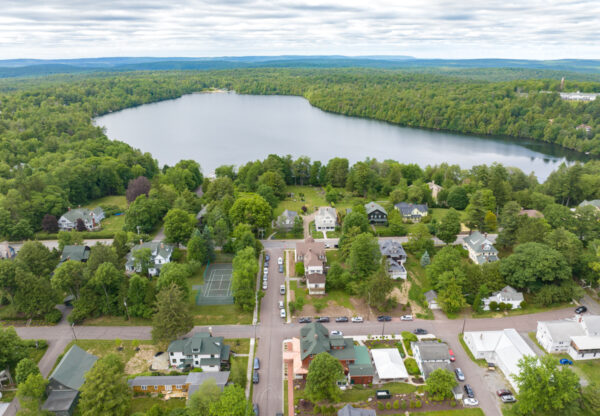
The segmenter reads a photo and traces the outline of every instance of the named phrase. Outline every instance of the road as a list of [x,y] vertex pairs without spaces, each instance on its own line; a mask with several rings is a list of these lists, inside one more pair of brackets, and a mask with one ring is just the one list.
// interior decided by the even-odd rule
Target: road
[[[87,239],[82,242],[86,245],[91,246],[98,244],[111,245],[114,239]],[[37,240],[50,250],[54,249],[58,250],[59,245],[57,240]],[[1,244],[7,244],[14,248],[17,253],[20,250],[24,243],[22,242],[18,242],[12,243],[2,242]]]

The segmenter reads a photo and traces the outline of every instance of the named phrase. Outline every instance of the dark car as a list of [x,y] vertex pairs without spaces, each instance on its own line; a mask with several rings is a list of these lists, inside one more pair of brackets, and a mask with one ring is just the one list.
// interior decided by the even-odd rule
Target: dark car
[[267,263],[270,259],[270,258],[269,254],[266,254],[265,256],[265,260]]
[[379,399],[387,399],[391,398],[391,393],[388,391],[390,390],[377,390],[376,393],[376,398]]
[[382,316],[378,316],[377,319],[378,321],[383,322],[391,321],[392,320],[391,316],[387,316],[383,315]]
[[259,411],[258,404],[254,403],[253,406],[253,408],[254,416],[259,416]]
[[474,394],[473,390],[469,384],[465,384],[464,387],[465,394],[470,398],[474,398]]
[[347,317],[343,316],[344,317],[337,317],[335,320],[335,322],[347,322],[349,321]]
[[311,318],[307,317],[302,317],[300,318],[299,319],[299,323],[310,323],[312,322]]
[[322,323],[326,323],[330,322],[330,318],[328,317],[319,317],[317,320],[317,322]]
[[253,374],[253,384],[258,384],[259,382],[259,376],[258,371],[254,371]]
[[418,328],[414,330],[413,333],[417,335],[424,335],[429,333],[425,330],[426,329],[421,328]]
[[283,273],[284,271],[283,265],[281,263],[279,266],[279,273]]
[[576,308],[575,311],[576,314],[581,314],[587,312],[587,307],[585,306],[580,306]]

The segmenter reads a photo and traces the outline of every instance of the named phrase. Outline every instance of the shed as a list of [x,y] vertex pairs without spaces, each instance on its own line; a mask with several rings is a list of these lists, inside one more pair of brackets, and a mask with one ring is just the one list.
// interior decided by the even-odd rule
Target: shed
[[399,352],[397,348],[387,348],[383,349],[375,349],[371,350],[371,353],[379,379],[383,382],[400,381],[404,382],[407,381],[409,376]]

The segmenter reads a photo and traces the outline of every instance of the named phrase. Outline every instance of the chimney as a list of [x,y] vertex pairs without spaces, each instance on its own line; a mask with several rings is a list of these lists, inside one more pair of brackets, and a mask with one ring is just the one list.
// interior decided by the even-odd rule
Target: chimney
[[213,326],[209,326],[208,328],[210,336],[212,337],[213,336],[212,327]]
[[164,249],[164,244],[161,240],[160,248],[163,249]]
[[141,238],[139,241],[140,246],[141,244],[142,246],[143,241]]
[[69,211],[71,211],[71,207],[69,205],[68,210]]

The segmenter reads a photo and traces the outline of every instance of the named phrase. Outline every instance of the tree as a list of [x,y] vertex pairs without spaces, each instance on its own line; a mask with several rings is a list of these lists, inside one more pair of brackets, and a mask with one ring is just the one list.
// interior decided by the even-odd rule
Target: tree
[[212,402],[210,405],[210,410],[208,416],[245,416],[253,414],[251,403],[246,398],[244,390],[242,387],[235,385],[229,385],[224,388],[217,401]]
[[164,225],[164,231],[167,241],[170,242],[179,244],[188,241],[196,225],[196,220],[194,216],[180,209],[173,209],[169,210],[165,218]]
[[581,407],[585,414],[591,416],[600,416],[600,387],[597,383],[593,382],[585,386],[582,390]]
[[328,400],[334,402],[340,397],[340,391],[337,382],[344,376],[342,367],[339,361],[327,352],[321,352],[314,357],[309,366],[306,382],[305,394],[314,403],[324,400]]
[[83,245],[83,236],[79,233],[71,231],[58,231],[58,239],[59,251],[63,250],[65,246],[70,245]]
[[19,361],[16,367],[15,372],[15,380],[18,385],[26,381],[29,376],[33,374],[39,374],[40,370],[35,362],[29,358],[24,358]]
[[130,205],[125,216],[125,229],[128,231],[146,233],[150,233],[162,217],[165,211],[159,200],[142,194],[137,197]]
[[485,226],[484,228],[486,232],[492,232],[496,230],[497,226],[497,218],[495,214],[491,211],[489,211],[485,214],[484,221]]
[[453,243],[456,239],[457,234],[459,234],[461,229],[460,220],[460,215],[454,208],[450,208],[450,209],[444,217],[441,222],[437,229],[436,236],[441,240],[447,244]]
[[452,389],[458,384],[453,374],[449,370],[438,368],[429,375],[426,381],[425,389],[435,401],[441,401],[447,398],[452,398],[453,394]]
[[127,306],[130,316],[136,317],[140,317],[148,319],[152,317],[155,292],[154,288],[150,283],[146,277],[135,274],[129,279],[129,287],[127,293]]
[[576,235],[561,227],[551,231],[545,235],[544,242],[550,247],[556,250],[562,254],[567,262],[572,267],[574,267],[583,252],[583,245]]
[[516,233],[516,239],[518,244],[521,244],[529,242],[534,242],[543,243],[546,235],[550,231],[550,227],[543,218],[533,218],[526,216],[520,216],[519,221],[519,227]]
[[388,228],[394,236],[402,236],[406,235],[407,229],[405,224],[404,224],[402,216],[398,210],[393,209],[388,212]]
[[412,227],[407,245],[407,248],[412,252],[418,256],[427,251],[432,251],[434,247],[432,237],[426,224],[418,223]]
[[464,210],[467,206],[469,202],[468,194],[465,188],[460,186],[453,186],[449,191],[447,200],[448,206],[457,210]]
[[420,262],[421,266],[423,267],[427,267],[431,262],[430,257],[428,251],[425,251],[421,257]]
[[457,246],[445,246],[435,255],[430,265],[426,269],[426,273],[428,278],[436,289],[441,289],[441,276],[444,272],[451,271],[462,267],[463,250]]
[[14,297],[18,288],[18,282],[16,276],[16,264],[11,260],[6,259],[4,260],[0,260],[0,288],[4,294],[9,296],[11,303],[14,303]]
[[138,270],[140,274],[144,276],[148,276],[148,271],[151,265],[153,264],[152,259],[152,250],[147,247],[141,247],[134,250],[132,254],[133,262],[135,270]]
[[131,396],[124,371],[124,365],[118,355],[110,354],[97,360],[91,369],[86,373],[84,382],[80,389],[80,396],[78,408],[82,416],[110,415],[121,416],[127,415],[129,411]]
[[57,255],[53,253],[39,241],[27,241],[21,248],[17,255],[16,260],[17,265],[37,276],[49,277],[51,273],[55,268],[58,262]]
[[48,381],[39,373],[29,375],[24,382],[20,383],[17,390],[17,395],[22,409],[18,414],[32,415],[36,415],[40,414],[40,407],[43,401]]
[[296,216],[298,217],[295,217],[293,226],[291,230],[292,234],[297,235],[302,235],[303,233],[303,221],[301,217],[300,216]]
[[135,201],[138,196],[143,195],[148,196],[151,186],[151,184],[147,177],[140,176],[136,178],[129,181],[126,193],[126,199],[129,204]]
[[362,233],[368,232],[369,226],[369,222],[365,212],[361,212],[353,210],[352,212],[348,213],[345,217],[343,221],[342,229],[342,233],[347,233],[350,228],[354,227],[358,227]]
[[351,273],[354,281],[363,281],[378,268],[380,262],[381,256],[378,243],[371,233],[363,233],[356,236],[350,249],[348,264],[350,273]]
[[0,327],[0,351],[3,351],[0,355],[0,369],[13,368],[24,358],[28,356],[25,342],[18,336],[14,327]]
[[272,210],[270,206],[260,195],[254,194],[248,194],[237,199],[231,208],[229,214],[232,222],[236,225],[242,223],[249,224],[253,229],[264,228],[268,227],[272,217]]
[[387,273],[385,266],[382,264],[377,271],[371,274],[371,275],[366,282],[365,288],[363,294],[364,299],[368,301],[370,306],[373,306],[379,310],[389,310],[392,303],[395,305],[395,300],[389,298],[389,295],[394,287],[394,282]]
[[326,285],[327,290],[341,289],[345,289],[347,285],[350,280],[350,276],[349,272],[342,267],[339,262],[333,262],[330,266],[327,274]]
[[128,234],[124,231],[117,231],[114,236],[112,246],[118,257],[120,259],[124,258],[130,249],[128,243]]
[[279,202],[279,200],[275,193],[275,191],[270,187],[266,185],[259,185],[256,191],[256,193],[262,197],[272,208],[276,208]]
[[258,263],[256,259],[256,253],[253,247],[247,247],[237,252],[233,260],[233,267],[232,286],[234,301],[241,309],[249,312],[253,310],[255,305],[255,286],[256,276],[258,272]]
[[284,199],[286,194],[286,187],[285,180],[279,172],[271,171],[267,171],[260,176],[258,180],[259,185],[263,185],[267,186],[272,189],[278,199]]
[[573,414],[577,408],[577,402],[580,398],[579,377],[574,372],[558,363],[558,359],[550,355],[545,355],[540,357],[524,356],[518,363],[520,371],[513,376],[519,388],[518,401],[516,406],[520,414],[559,415]]
[[58,299],[56,292],[53,289],[48,278],[44,276],[40,278],[25,270],[18,268],[16,275],[18,283],[18,288],[15,295],[14,302],[16,309],[23,313],[28,317],[33,318],[47,313],[54,309]]
[[203,265],[207,264],[209,260],[208,243],[201,235],[193,235],[190,239],[187,244],[187,257],[188,261],[195,261]]
[[221,388],[216,383],[214,379],[210,378],[201,384],[198,388],[189,398],[187,405],[187,416],[205,416],[209,414],[211,404],[217,402],[221,395]]
[[85,264],[79,261],[72,260],[68,260],[57,267],[51,279],[51,284],[54,289],[73,294],[78,299],[80,291],[87,282],[87,277],[85,271]]
[[124,273],[116,268],[112,263],[107,262],[100,265],[89,282],[92,285],[102,290],[105,296],[105,306],[104,313],[114,313],[120,305],[120,303],[116,297],[117,292],[124,281]]
[[112,247],[105,245],[98,244],[91,247],[90,256],[86,262],[86,266],[87,272],[90,278],[93,276],[100,265],[106,263],[112,263],[115,267],[120,269],[122,267],[115,251]]
[[342,158],[334,158],[329,160],[326,170],[326,178],[327,182],[333,186],[342,188],[346,186],[346,182],[348,174],[348,170],[349,166],[348,159]]
[[160,291],[171,286],[173,284],[178,286],[182,294],[182,299],[186,300],[189,296],[190,290],[188,278],[192,275],[188,266],[189,265],[171,262],[164,265],[161,270],[160,274],[156,283],[157,290]]
[[28,220],[24,219],[20,219],[17,223],[12,226],[9,233],[10,240],[25,240],[33,238],[33,229],[30,224]]
[[87,231],[87,227],[86,227],[85,223],[82,218],[78,218],[76,221],[75,227],[76,231],[81,232]]
[[[457,283],[456,279],[452,278],[444,286],[438,293],[438,301],[442,309],[446,313],[456,313],[466,306],[466,302],[462,292],[461,286]],[[448,280],[446,279],[440,279],[443,280]]]
[[222,247],[226,242],[230,231],[227,222],[224,218],[220,218],[214,225],[213,230],[214,241],[217,246]]
[[390,201],[394,205],[401,202],[405,201],[407,193],[405,189],[406,188],[400,187],[391,191],[389,195]]
[[43,230],[48,233],[57,233],[58,231],[58,222],[56,216],[50,214],[46,214],[43,218],[42,220],[42,224],[41,225]]
[[500,272],[505,279],[506,283],[516,288],[525,288],[531,291],[540,288],[544,285],[550,283],[557,283],[571,278],[571,269],[562,255],[555,250],[543,244],[537,243],[526,243],[517,246],[512,254],[501,262],[500,267]]
[[169,342],[189,332],[193,327],[193,318],[190,311],[188,300],[183,298],[183,294],[180,288],[176,284],[172,284],[165,288],[158,293],[156,302],[157,310],[153,317],[152,340],[159,342]]
[[515,201],[511,201],[506,203],[502,210],[500,218],[500,224],[502,227],[497,240],[498,244],[504,247],[510,247],[516,243],[516,234],[519,227],[520,212],[521,208],[519,204]]
[[495,211],[496,207],[496,200],[491,190],[487,189],[482,189],[477,191],[471,196],[469,204],[466,209],[467,219],[467,226],[470,228],[476,228],[480,230],[485,230],[485,217],[488,211]]

